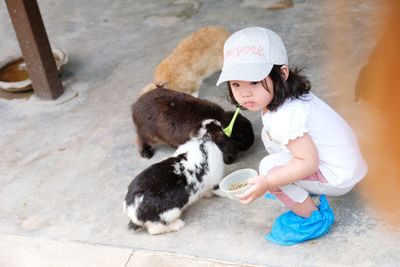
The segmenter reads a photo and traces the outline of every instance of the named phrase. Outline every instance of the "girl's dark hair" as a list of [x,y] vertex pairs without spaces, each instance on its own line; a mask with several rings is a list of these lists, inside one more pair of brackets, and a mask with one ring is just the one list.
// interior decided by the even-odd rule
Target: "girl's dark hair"
[[[283,104],[285,100],[289,98],[294,99],[298,99],[302,96],[309,93],[311,88],[311,85],[308,79],[304,76],[300,74],[301,70],[297,68],[295,68],[292,70],[289,69],[289,75],[287,80],[284,79],[284,75],[281,71],[282,65],[274,65],[269,75],[272,80],[274,87],[274,96],[271,102],[267,107],[269,110],[274,111]],[[232,104],[239,106],[233,95],[231,87],[229,82],[227,82],[228,89],[229,93],[229,97]],[[268,91],[271,91],[267,86],[266,81],[262,80],[261,82],[264,88]]]

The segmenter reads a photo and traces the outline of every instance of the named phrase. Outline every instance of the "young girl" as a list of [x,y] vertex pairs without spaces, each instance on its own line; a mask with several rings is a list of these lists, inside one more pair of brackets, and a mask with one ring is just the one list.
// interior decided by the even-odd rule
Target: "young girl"
[[[366,175],[367,167],[362,157],[354,134],[349,126],[338,114],[319,98],[310,92],[310,82],[296,69],[289,69],[286,49],[280,37],[273,31],[258,27],[249,27],[232,34],[225,43],[223,68],[217,84],[227,82],[228,88],[232,103],[251,111],[261,112],[263,127],[261,135],[265,147],[269,154],[260,161],[259,176],[251,178],[247,182],[253,185],[249,190],[238,196],[242,203],[247,204],[269,192],[291,210],[278,217],[266,238],[273,242],[284,245],[290,245],[321,236],[327,232],[332,224],[334,216],[324,195],[337,196],[346,194]],[[308,193],[320,195],[320,205],[316,206]]]

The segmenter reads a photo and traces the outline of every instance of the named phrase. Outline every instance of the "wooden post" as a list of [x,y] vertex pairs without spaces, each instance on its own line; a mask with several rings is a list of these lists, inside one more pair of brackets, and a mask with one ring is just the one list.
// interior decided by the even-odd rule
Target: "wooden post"
[[27,66],[28,74],[32,82],[34,94],[43,99],[49,100],[58,98],[64,91],[55,62],[47,35],[40,12],[38,5],[36,0],[5,0],[19,44],[24,60]]

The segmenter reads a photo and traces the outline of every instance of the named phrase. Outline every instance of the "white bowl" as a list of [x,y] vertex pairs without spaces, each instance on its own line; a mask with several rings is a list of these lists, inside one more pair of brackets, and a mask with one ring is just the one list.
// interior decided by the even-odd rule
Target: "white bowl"
[[[242,194],[247,190],[253,185],[247,184],[247,180],[258,175],[257,171],[253,169],[249,168],[244,168],[246,169],[241,169],[233,172],[223,178],[219,185],[221,192],[228,197],[234,200],[238,200],[238,199],[235,194]],[[233,189],[239,184],[245,184],[245,185],[237,189]]]

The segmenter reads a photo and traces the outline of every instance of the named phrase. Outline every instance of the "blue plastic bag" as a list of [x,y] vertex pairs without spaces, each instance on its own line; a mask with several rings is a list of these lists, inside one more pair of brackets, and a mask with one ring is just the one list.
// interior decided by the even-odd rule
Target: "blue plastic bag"
[[318,206],[318,210],[312,212],[311,216],[307,218],[301,217],[290,211],[283,214],[276,219],[270,233],[266,237],[267,240],[284,246],[300,243],[312,239],[317,238],[327,233],[334,221],[334,215],[332,210],[329,205],[325,195],[320,195],[320,205]]
[[277,200],[276,197],[269,192],[267,192],[264,196],[265,199]]

